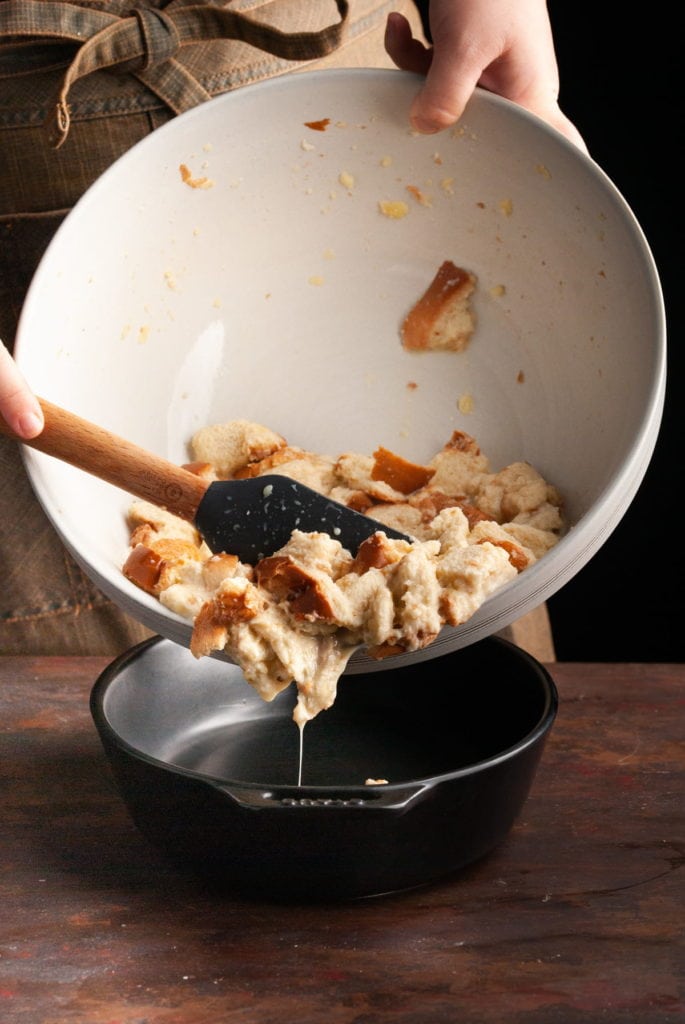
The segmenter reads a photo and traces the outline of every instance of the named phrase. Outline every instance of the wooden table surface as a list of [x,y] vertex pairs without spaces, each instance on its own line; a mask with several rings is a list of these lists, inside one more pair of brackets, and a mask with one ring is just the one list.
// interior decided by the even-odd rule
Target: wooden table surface
[[402,894],[340,905],[283,906],[218,896],[167,863],[135,829],[118,795],[89,713],[88,692],[106,661],[98,658],[28,658],[0,657],[0,1020],[5,1024],[401,1024],[614,1024],[673,1024],[685,1021],[684,864],[685,665],[551,665],[561,706],[528,801],[507,840],[488,858],[444,882]]

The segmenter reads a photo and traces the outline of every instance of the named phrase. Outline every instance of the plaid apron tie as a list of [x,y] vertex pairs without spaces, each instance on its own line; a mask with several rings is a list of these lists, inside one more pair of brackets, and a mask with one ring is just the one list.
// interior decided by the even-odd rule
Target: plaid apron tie
[[58,58],[63,54],[64,42],[79,47],[69,63],[48,121],[53,147],[58,148],[65,142],[70,126],[69,91],[75,81],[97,70],[117,68],[132,74],[143,83],[177,115],[209,99],[210,95],[190,70],[176,59],[181,47],[217,39],[238,40],[285,60],[306,61],[325,56],[339,47],[343,39],[349,12],[348,0],[334,0],[341,20],[320,30],[285,32],[231,8],[231,2],[198,4],[188,0],[172,0],[163,7],[145,3],[131,7],[129,0],[115,0],[106,4],[82,5],[41,0],[6,0],[0,7],[0,40],[9,39],[14,43],[15,64],[24,38],[44,41],[43,53]]

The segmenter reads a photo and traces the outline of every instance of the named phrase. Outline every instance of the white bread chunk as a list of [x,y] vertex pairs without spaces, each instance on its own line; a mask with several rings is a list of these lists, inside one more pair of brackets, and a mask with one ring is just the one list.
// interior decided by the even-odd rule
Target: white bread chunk
[[130,504],[128,512],[128,523],[134,543],[147,542],[153,537],[157,539],[164,538],[178,539],[200,546],[202,542],[195,527],[174,514],[148,501],[137,499]]
[[391,502],[390,503],[373,505],[366,511],[367,515],[382,525],[395,529],[415,539],[422,540],[431,539],[433,535],[423,520],[420,510],[414,508],[406,502],[401,503]]
[[454,431],[450,440],[431,460],[429,464],[435,471],[431,481],[431,487],[453,496],[476,495],[489,475],[489,461],[472,438],[463,432]]
[[[510,536],[518,543],[530,551],[536,560],[540,558],[555,545],[558,539],[556,533],[551,530],[542,529],[531,525],[526,525],[513,522],[502,525],[503,531]],[[559,524],[556,529],[561,529]]]
[[226,423],[207,426],[197,431],[191,439],[191,448],[195,461],[212,464],[219,478],[229,478],[238,470],[250,463],[261,460],[286,444],[284,438],[265,426],[241,418]]
[[526,462],[514,462],[490,477],[478,495],[476,504],[487,516],[500,523],[510,521],[520,514],[540,508],[547,501],[549,489],[547,483],[535,468]]
[[273,473],[296,481],[323,494],[327,494],[335,485],[336,477],[334,460],[328,456],[315,454],[299,448],[286,445],[267,457],[250,465],[247,472],[239,476],[259,476]]

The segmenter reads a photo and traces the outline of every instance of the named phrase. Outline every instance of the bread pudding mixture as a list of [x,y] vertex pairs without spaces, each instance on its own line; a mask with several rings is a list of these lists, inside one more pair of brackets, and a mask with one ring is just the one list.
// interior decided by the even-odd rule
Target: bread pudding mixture
[[[515,462],[495,472],[473,438],[458,430],[425,466],[412,463],[382,447],[370,456],[350,452],[329,458],[291,445],[267,427],[242,420],[202,428],[192,439],[192,471],[209,481],[277,473],[290,477],[376,520],[380,528],[353,553],[328,534],[294,531],[286,546],[250,567],[229,552],[212,553],[192,525],[145,501],[135,501],[130,509],[131,549],[123,570],[129,579],[159,599],[166,607],[193,622],[191,652],[198,658],[221,650],[240,666],[247,680],[268,701],[294,681],[299,694],[294,719],[301,725],[334,702],[338,679],[354,651],[363,646],[377,660],[430,645],[445,624],[457,626],[467,621],[492,593],[540,558],[557,542],[563,524],[560,495],[529,463]],[[384,524],[412,537],[412,541],[389,539],[383,531]]]

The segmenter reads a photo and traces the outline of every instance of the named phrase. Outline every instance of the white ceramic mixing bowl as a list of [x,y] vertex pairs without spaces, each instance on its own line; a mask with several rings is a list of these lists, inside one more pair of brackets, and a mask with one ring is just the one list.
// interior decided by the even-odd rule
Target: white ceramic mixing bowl
[[[370,454],[380,444],[418,462],[430,458],[458,427],[474,436],[496,469],[521,458],[532,463],[564,494],[568,531],[553,550],[489,600],[467,624],[445,630],[426,651],[377,662],[356,654],[347,671],[383,669],[457,649],[500,629],[553,594],[583,567],[619,523],[643,478],[658,434],[665,381],[665,325],[659,278],[640,226],[614,185],[594,162],[532,115],[491,94],[476,92],[458,128],[428,138],[409,131],[406,113],[420,81],[400,71],[344,70],[297,74],[236,91],[178,117],[131,149],[92,186],[58,230],[33,280],[21,319],[16,350],[20,365],[36,393],[178,463],[187,461],[190,434],[209,423],[243,417],[267,424],[294,444],[332,455],[348,450]],[[61,539],[88,575],[123,609],[161,635],[187,646],[192,628],[124,578],[127,494],[46,456],[28,450],[25,461],[33,486]],[[400,346],[398,324],[446,258],[477,273],[477,330],[464,353],[408,353]],[[379,201],[406,201],[408,215],[394,220],[379,212]]]

